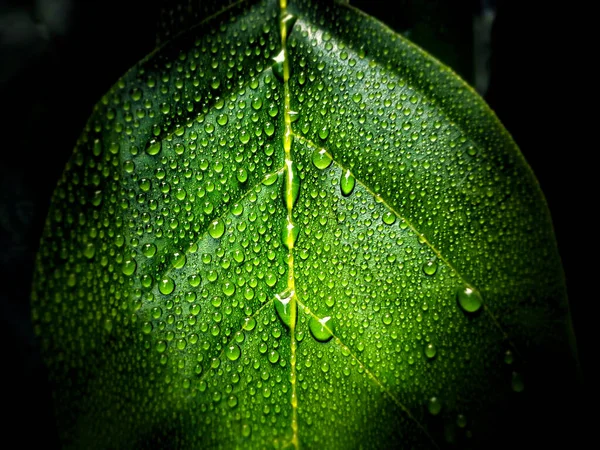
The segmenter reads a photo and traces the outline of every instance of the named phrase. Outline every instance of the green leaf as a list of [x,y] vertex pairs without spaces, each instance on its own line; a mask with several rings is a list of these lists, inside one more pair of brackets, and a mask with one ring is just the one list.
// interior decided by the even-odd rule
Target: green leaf
[[173,39],[130,70],[98,103],[56,188],[39,252],[33,292],[33,320],[43,345],[54,384],[58,422],[64,445],[85,448],[388,448],[423,448],[488,444],[505,431],[495,427],[511,396],[526,395],[528,374],[541,349],[556,349],[551,362],[574,365],[567,347],[568,310],[562,271],[543,193],[511,138],[481,99],[446,67],[385,26],[347,5],[313,5],[300,0],[282,8],[276,1],[239,2]]

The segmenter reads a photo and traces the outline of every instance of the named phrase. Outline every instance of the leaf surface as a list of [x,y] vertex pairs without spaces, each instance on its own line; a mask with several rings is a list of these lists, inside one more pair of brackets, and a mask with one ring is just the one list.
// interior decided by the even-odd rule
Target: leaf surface
[[482,417],[506,396],[522,390],[527,353],[538,345],[559,346],[566,340],[567,306],[562,271],[545,202],[534,177],[514,143],[485,103],[448,68],[381,24],[349,6],[293,2],[283,9],[275,1],[237,3],[170,41],[133,68],[98,102],[55,192],[39,255],[33,294],[34,322],[42,340],[56,387],[57,412],[64,443],[87,448],[283,448],[434,448],[468,439],[485,440],[492,423]]

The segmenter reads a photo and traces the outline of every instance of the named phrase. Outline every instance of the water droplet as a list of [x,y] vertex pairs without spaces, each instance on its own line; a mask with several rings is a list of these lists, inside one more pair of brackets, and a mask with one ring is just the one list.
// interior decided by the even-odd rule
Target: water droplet
[[504,358],[504,362],[509,365],[513,363],[514,359],[514,356],[511,350],[507,350],[505,353]]
[[237,180],[241,183],[243,183],[247,181],[248,177],[248,171],[244,168],[242,167],[241,169],[240,167],[236,173]]
[[233,282],[227,281],[224,284],[222,289],[224,294],[228,296],[232,296],[235,292],[235,285]]
[[393,212],[389,211],[387,211],[383,214],[382,219],[382,220],[385,224],[390,225],[394,224],[396,220],[396,216]]
[[199,286],[201,282],[201,278],[199,275],[195,274],[188,277],[188,281],[191,287],[197,287]]
[[255,328],[256,324],[256,319],[252,317],[247,317],[244,319],[243,328],[243,329],[247,331],[251,331]]
[[328,362],[324,361],[323,360],[320,367],[323,372],[326,373],[329,371],[330,366]]
[[87,243],[84,249],[83,254],[87,259],[91,259],[94,257],[95,253],[95,247],[93,243]]
[[225,352],[226,355],[229,360],[234,361],[238,359],[240,357],[241,353],[240,347],[236,344],[232,343],[227,348]]
[[228,121],[228,116],[225,114],[219,114],[219,116],[217,118],[217,123],[222,126],[226,125]]
[[274,364],[278,362],[280,357],[279,352],[278,354],[277,350],[271,350],[268,355],[268,358],[270,362]]
[[186,256],[183,252],[175,251],[173,255],[172,264],[173,268],[178,269],[182,269],[185,265],[187,260]]
[[174,291],[175,285],[174,281],[170,278],[165,276],[160,281],[158,287],[160,292],[164,295],[168,295],[172,293]]
[[163,340],[159,340],[156,345],[156,349],[158,353],[162,353],[166,350],[167,346],[167,343]]
[[393,316],[388,312],[389,313],[385,313],[382,319],[382,320],[385,325],[389,325],[391,324],[393,320]]
[[[296,202],[298,198],[300,191],[300,177],[297,171],[296,164],[293,164],[291,161],[287,163],[286,178],[286,182],[283,186],[284,203],[288,209],[292,209]],[[290,196],[287,195],[288,189],[290,193]]]
[[456,423],[458,427],[462,428],[466,427],[467,423],[467,419],[466,418],[463,414],[458,414],[457,416]]
[[146,257],[151,258],[155,255],[157,248],[155,244],[151,243],[146,243],[142,248],[142,252]]
[[250,138],[250,134],[245,130],[241,130],[239,135],[239,139],[241,143],[246,144],[249,142]]
[[129,276],[133,275],[136,269],[137,265],[135,259],[131,259],[125,261],[122,266],[122,271],[124,275]]
[[158,154],[161,150],[161,141],[159,140],[151,139],[153,140],[149,141],[147,148],[146,146],[146,151],[149,155],[153,156]]
[[242,436],[247,438],[248,437],[251,435],[251,426],[247,424],[243,424],[242,427]]
[[479,310],[482,305],[482,298],[480,293],[476,289],[468,287],[462,287],[457,290],[457,297],[459,304],[464,311],[469,312],[475,312]]
[[286,217],[283,222],[281,238],[282,238],[282,242],[290,251],[294,246],[294,245],[299,233],[299,228],[292,223],[290,218]]
[[227,401],[228,406],[232,408],[233,408],[238,404],[238,400],[236,396],[234,395],[230,395]]
[[211,237],[215,238],[213,239],[218,239],[223,236],[225,230],[225,226],[223,221],[219,219],[215,219],[210,225],[208,231]]
[[286,37],[290,35],[294,25],[296,23],[297,17],[294,15],[290,14],[286,14],[281,20],[283,23],[285,27],[286,31]]
[[151,322],[147,321],[148,322],[144,322],[142,326],[142,332],[145,334],[150,334],[152,331],[153,327]]
[[318,169],[323,170],[329,167],[332,163],[332,159],[325,149],[316,149],[312,155],[312,162]]
[[431,359],[434,358],[437,352],[437,350],[434,344],[432,343],[428,343],[425,347],[425,348],[424,352],[427,357]]
[[437,397],[431,397],[428,402],[428,408],[429,412],[433,415],[438,415],[442,409],[442,405],[440,401]]
[[287,290],[280,294],[275,294],[275,302],[274,300],[275,309],[279,317],[286,326],[291,327],[291,310],[293,305],[296,303],[291,301],[295,292]]
[[284,82],[284,72],[283,74],[284,69],[285,53],[283,48],[277,56],[273,58],[274,64],[273,62],[272,69],[273,73],[280,82]]
[[326,140],[329,135],[329,129],[325,126],[321,128],[318,133],[320,138],[323,140]]
[[251,104],[252,108],[256,110],[260,110],[262,106],[263,102],[261,97],[260,96],[256,96],[252,99]]
[[423,272],[427,275],[431,276],[435,274],[437,270],[437,264],[435,261],[429,260],[431,261],[428,261],[422,266]]
[[334,326],[332,318],[328,316],[318,319],[313,316],[309,321],[309,329],[313,337],[317,340],[321,342],[326,342],[330,340],[333,336]]
[[519,393],[523,391],[525,387],[523,378],[521,374],[517,372],[513,372],[512,374],[511,385],[513,391]]
[[355,179],[351,173],[350,170],[346,170],[342,175],[340,179],[340,187],[342,195],[347,196],[351,195],[355,187]]

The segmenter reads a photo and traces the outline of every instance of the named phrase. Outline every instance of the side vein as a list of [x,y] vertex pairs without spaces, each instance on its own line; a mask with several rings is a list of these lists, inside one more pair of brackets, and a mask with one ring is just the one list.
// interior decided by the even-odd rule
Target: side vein
[[[326,324],[322,326],[332,334],[334,340],[341,348],[346,350],[353,359],[357,362],[364,372],[396,405],[403,410],[408,417],[418,426],[429,439],[431,441],[435,448],[439,448],[437,444],[422,424],[414,417],[410,411],[377,377],[341,340]],[[297,301],[302,310],[317,320],[321,319],[313,313],[310,309],[299,300]]]

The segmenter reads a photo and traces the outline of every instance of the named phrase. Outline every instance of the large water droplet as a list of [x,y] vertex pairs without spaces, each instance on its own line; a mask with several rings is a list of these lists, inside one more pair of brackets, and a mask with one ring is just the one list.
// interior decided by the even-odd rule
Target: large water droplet
[[425,263],[422,268],[424,273],[427,275],[431,276],[435,274],[437,270],[437,263],[434,261],[430,260]]
[[174,281],[170,278],[165,276],[160,281],[158,287],[160,292],[164,295],[168,295],[172,293],[175,287],[175,285]]
[[350,170],[346,170],[346,171],[342,173],[340,180],[340,187],[342,195],[347,196],[351,195],[355,187],[355,179],[351,173]]
[[392,225],[396,220],[396,216],[393,212],[389,211],[387,211],[383,214],[382,218],[383,222],[388,225]]
[[215,219],[209,226],[208,233],[209,231],[210,236],[214,238],[214,239],[218,239],[223,235],[225,230],[225,226],[223,221],[219,219]]
[[457,290],[457,299],[461,307],[464,311],[472,313],[477,311],[481,308],[482,304],[482,298],[480,293],[476,289],[468,287],[462,287]]
[[330,340],[333,336],[334,328],[334,324],[332,318],[328,316],[318,319],[313,316],[309,321],[309,329],[313,337],[317,340],[321,342],[326,342]]
[[283,222],[282,232],[281,236],[282,238],[282,242],[290,251],[294,246],[294,245],[299,233],[299,228],[292,223],[290,218],[286,217]]
[[161,150],[161,141],[159,140],[152,139],[148,144],[146,148],[146,153],[152,156],[157,155]]
[[290,37],[289,36],[297,19],[298,18],[294,15],[290,14],[286,14],[281,20],[283,23],[285,27],[286,31],[286,36]]
[[146,257],[151,258],[155,255],[157,248],[155,244],[151,243],[146,243],[142,248],[142,252]]
[[124,275],[129,276],[133,275],[136,269],[137,265],[135,259],[129,259],[124,262],[122,267],[122,271]]
[[284,203],[287,209],[291,209],[295,205],[299,195],[300,189],[300,177],[297,171],[296,164],[294,164],[290,160],[287,164],[286,175],[286,182],[282,185],[284,189],[283,188]]
[[227,348],[225,352],[225,354],[229,360],[233,361],[237,360],[240,356],[241,355],[241,351],[240,347],[236,344],[232,343]]
[[316,149],[312,155],[312,162],[318,169],[323,170],[327,168],[331,165],[332,161],[332,157],[329,155],[325,149]]
[[426,356],[430,359],[434,358],[437,352],[437,350],[434,344],[432,343],[428,343],[425,348],[424,352]]
[[95,253],[95,247],[93,243],[87,243],[84,249],[83,254],[87,259],[91,259],[94,257]]
[[272,70],[275,76],[280,82],[284,82],[284,69],[285,53],[283,49],[282,49],[279,54],[275,57],[273,59],[274,62],[272,66]]
[[291,319],[292,307],[295,306],[295,302],[291,302],[295,291],[286,290],[280,294],[275,294],[275,298],[274,302],[276,311],[279,317],[286,326],[291,327]]
[[431,397],[428,402],[428,408],[429,412],[433,415],[438,415],[442,409],[442,405],[440,401],[437,397]]

